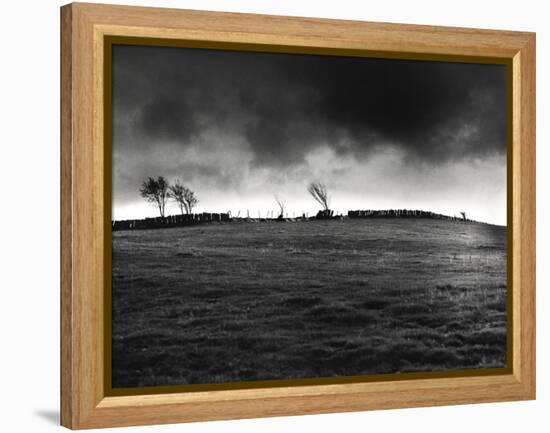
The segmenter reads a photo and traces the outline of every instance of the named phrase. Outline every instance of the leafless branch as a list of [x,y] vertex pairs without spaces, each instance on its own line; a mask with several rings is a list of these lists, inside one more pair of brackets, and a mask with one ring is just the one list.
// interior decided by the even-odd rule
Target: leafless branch
[[308,191],[312,196],[323,208],[323,210],[328,211],[329,209],[329,199],[328,192],[326,187],[323,183],[319,182],[311,182],[308,187]]

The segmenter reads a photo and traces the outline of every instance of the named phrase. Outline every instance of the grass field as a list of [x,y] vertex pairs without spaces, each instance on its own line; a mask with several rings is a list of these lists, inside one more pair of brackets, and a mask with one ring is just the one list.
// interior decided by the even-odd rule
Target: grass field
[[254,223],[225,223],[168,229],[113,232],[113,387],[122,387],[358,375],[394,372],[433,371],[506,366],[506,228],[497,226],[443,220],[390,218],[357,220]]

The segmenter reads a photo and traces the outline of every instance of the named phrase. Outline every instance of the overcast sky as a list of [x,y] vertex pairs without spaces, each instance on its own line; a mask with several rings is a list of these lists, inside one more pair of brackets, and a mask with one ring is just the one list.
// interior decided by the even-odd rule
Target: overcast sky
[[[252,217],[276,209],[275,193],[287,201],[289,214],[316,213],[319,207],[307,193],[307,183],[319,179],[327,185],[334,210],[403,208],[428,210],[453,215],[465,210],[471,218],[502,225],[506,225],[506,66],[322,56],[131,46],[114,46],[113,51],[113,219],[154,217],[158,210],[138,196],[140,185],[147,176],[165,176],[170,182],[178,178],[196,192],[199,199],[197,211],[245,213],[248,209]],[[167,214],[178,212],[176,205],[169,205]]]

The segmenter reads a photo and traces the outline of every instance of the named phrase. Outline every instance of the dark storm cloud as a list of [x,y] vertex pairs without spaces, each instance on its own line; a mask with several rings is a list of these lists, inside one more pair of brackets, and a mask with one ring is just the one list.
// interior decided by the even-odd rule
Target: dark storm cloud
[[[310,151],[322,145],[331,147],[334,151],[359,157],[367,155],[381,144],[392,145],[404,151],[410,161],[436,165],[457,159],[480,158],[505,153],[506,113],[506,73],[505,66],[358,58],[213,51],[204,50],[120,46],[114,48],[114,130],[116,146],[123,153],[125,146],[136,147],[165,142],[175,143],[183,148],[196,145],[194,138],[214,129],[221,137],[226,133],[240,134],[249,143],[253,165],[260,167],[278,167],[301,163]],[[116,140],[124,126],[143,139],[131,141]]]
[[505,140],[505,69],[501,66],[474,65],[470,64],[375,60],[361,61],[340,58],[338,62],[331,63],[323,74],[320,87],[326,89],[322,111],[332,124],[341,125],[352,135],[359,146],[368,146],[369,142],[362,139],[366,131],[372,131],[384,139],[397,143],[411,155],[420,159],[435,162],[459,157],[484,156],[490,153],[503,153]]

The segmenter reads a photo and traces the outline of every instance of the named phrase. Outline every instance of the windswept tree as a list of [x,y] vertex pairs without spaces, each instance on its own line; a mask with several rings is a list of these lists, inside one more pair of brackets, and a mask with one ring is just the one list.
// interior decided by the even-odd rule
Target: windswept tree
[[322,206],[324,211],[329,211],[329,198],[326,186],[320,182],[311,182],[308,187],[308,191],[317,202]]
[[184,194],[184,198],[185,206],[187,213],[190,214],[192,213],[194,207],[198,204],[198,200],[194,192],[188,188],[185,188]]
[[286,206],[286,201],[277,195],[275,195],[274,198],[279,208],[279,214],[278,218],[280,219],[284,218],[284,214]]
[[185,191],[186,187],[181,184],[179,180],[176,180],[175,184],[169,187],[169,196],[176,201],[177,204],[180,209],[181,214],[188,213],[187,210],[185,200]]
[[160,216],[164,218],[165,214],[165,207],[167,200],[169,196],[169,185],[165,178],[160,175],[157,179],[150,177],[142,183],[142,186],[140,190],[140,195],[149,202],[156,204],[159,210]]
[[174,185],[169,186],[169,196],[174,199],[177,203],[180,209],[181,214],[183,215],[185,210],[185,214],[191,214],[193,209],[197,205],[198,201],[194,192],[187,187],[181,184],[178,178]]

